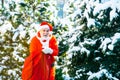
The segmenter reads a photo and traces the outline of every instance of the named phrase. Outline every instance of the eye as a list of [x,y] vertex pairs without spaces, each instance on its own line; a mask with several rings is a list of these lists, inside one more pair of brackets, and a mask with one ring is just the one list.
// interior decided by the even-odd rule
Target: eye
[[45,32],[45,30],[42,31]]
[[45,32],[49,32],[51,30],[47,29],[43,29],[42,31]]
[[49,30],[46,30],[46,32],[49,32]]

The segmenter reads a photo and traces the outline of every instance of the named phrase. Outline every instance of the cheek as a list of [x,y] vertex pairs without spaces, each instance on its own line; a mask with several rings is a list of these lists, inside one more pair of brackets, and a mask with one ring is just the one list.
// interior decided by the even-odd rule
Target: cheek
[[43,32],[42,31],[38,32],[42,35],[43,35]]

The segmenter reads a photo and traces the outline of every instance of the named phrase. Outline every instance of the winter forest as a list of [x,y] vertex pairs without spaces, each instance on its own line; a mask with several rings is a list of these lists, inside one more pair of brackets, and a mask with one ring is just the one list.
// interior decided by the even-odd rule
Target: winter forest
[[33,36],[36,35],[37,29],[36,25],[40,25],[38,24],[43,21],[47,21],[51,23],[54,27],[53,32],[57,39],[59,47],[59,54],[56,58],[55,67],[56,65],[56,80],[120,80],[120,0],[0,0],[0,80],[21,80],[21,72],[25,58],[29,55],[29,44]]

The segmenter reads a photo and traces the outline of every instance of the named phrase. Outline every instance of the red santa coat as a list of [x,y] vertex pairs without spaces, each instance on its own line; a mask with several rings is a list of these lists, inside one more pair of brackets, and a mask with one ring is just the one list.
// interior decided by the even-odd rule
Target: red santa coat
[[57,56],[58,54],[58,47],[56,39],[54,36],[51,37],[49,41],[49,46],[52,50],[53,48],[53,53],[51,54],[44,54],[42,51],[42,44],[39,39],[35,36],[32,40],[30,44],[30,55],[25,59],[24,66],[22,72],[22,80],[54,80],[55,78],[55,68],[52,66],[54,62],[55,61],[54,56]]

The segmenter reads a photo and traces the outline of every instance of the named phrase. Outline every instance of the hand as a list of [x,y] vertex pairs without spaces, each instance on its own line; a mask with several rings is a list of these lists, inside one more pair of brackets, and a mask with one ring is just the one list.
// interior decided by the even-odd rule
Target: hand
[[48,47],[44,47],[46,48],[42,49],[42,52],[46,54],[52,54],[53,52],[54,51],[50,48]]

